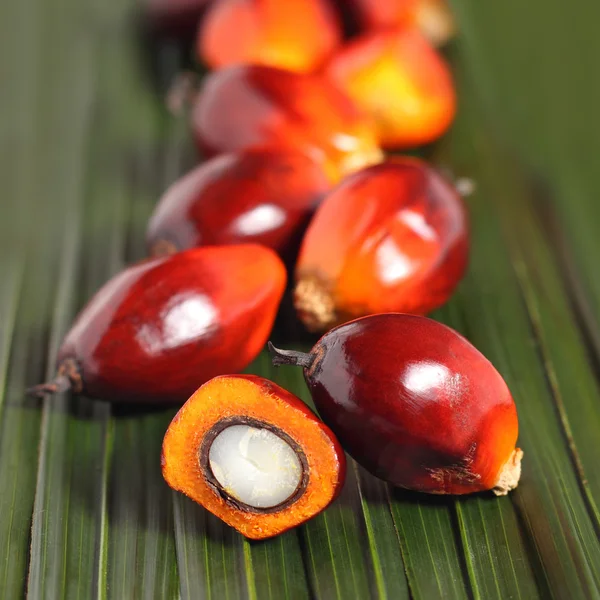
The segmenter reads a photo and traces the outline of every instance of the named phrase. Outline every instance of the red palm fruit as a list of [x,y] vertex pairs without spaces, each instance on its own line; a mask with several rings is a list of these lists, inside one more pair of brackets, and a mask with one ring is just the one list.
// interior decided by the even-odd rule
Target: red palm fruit
[[447,0],[353,0],[360,24],[367,30],[380,30],[414,25],[419,28],[428,40],[436,46],[442,45],[455,35],[455,24]]
[[321,167],[308,157],[292,150],[256,149],[221,155],[202,164],[173,184],[166,192],[157,206],[149,223],[147,239],[151,254],[156,255],[203,245],[258,243],[271,248],[283,256],[291,256],[299,244],[301,236],[318,203],[330,186],[326,176]]
[[456,100],[454,86],[449,68],[441,56],[416,29],[407,28],[399,30],[372,33],[361,37],[350,43],[334,55],[325,70],[326,75],[347,92],[357,105],[370,114],[376,121],[380,145],[387,148],[407,148],[428,143],[436,139],[445,132],[452,122],[456,111]]
[[302,74],[265,66],[247,65],[224,68],[207,76],[195,102],[191,114],[193,131],[199,147],[210,155],[260,146],[290,147],[306,154],[322,165],[331,180],[337,180],[344,174],[380,160],[382,155],[375,138],[374,124],[354,103],[351,99],[328,80],[319,76]]
[[101,288],[79,315],[60,347],[57,362],[58,375],[55,381],[31,388],[34,395],[71,390],[104,400],[149,403],[182,403],[201,384],[214,376],[243,369],[257,356],[269,336],[285,286],[286,271],[279,257],[270,250],[257,245],[196,248],[164,258],[149,259],[128,268],[113,278]]
[[333,434],[299,398],[264,378],[251,375],[229,375],[214,378],[199,388],[179,411],[168,428],[163,443],[162,470],[165,480],[174,489],[182,492],[250,539],[264,539],[277,535],[308,520],[326,508],[341,491],[345,477],[346,465],[344,452]]
[[445,303],[463,275],[468,261],[468,221],[465,207],[454,186],[423,161],[412,158],[396,158],[365,169],[349,177],[324,199],[309,227],[302,244],[296,267],[295,304],[300,317],[309,329],[319,331],[360,316],[382,312],[401,312],[425,314]]
[[325,334],[308,354],[272,348],[274,364],[303,365],[305,378],[317,410],[348,452],[371,473],[395,485],[414,490],[438,494],[464,494],[492,489],[497,495],[503,495],[517,486],[520,475],[522,451],[515,447],[518,434],[517,412],[509,390],[501,376],[487,359],[463,337],[448,327],[424,317],[390,313],[361,318],[336,328]]
[[211,7],[200,29],[197,43],[199,56],[213,69],[234,64],[251,63],[279,67],[299,72],[310,72],[315,70],[341,42],[341,29],[336,15],[327,0],[231,0],[220,0]]

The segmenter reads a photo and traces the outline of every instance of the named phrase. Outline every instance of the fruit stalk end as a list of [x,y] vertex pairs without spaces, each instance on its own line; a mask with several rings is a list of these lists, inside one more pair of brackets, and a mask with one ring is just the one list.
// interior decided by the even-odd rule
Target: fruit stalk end
[[312,366],[313,360],[313,356],[310,354],[297,351],[277,349],[269,340],[268,345],[268,350],[272,356],[272,364],[275,366],[287,365],[298,366],[308,369]]

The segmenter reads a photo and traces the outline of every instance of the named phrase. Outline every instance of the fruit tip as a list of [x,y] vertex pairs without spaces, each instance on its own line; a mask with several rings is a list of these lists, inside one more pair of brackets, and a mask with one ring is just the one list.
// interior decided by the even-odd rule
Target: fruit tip
[[160,258],[170,256],[178,252],[177,246],[173,243],[165,239],[160,238],[151,244],[149,254],[151,258]]
[[26,394],[33,397],[43,398],[47,395],[51,395],[68,391],[72,387],[71,382],[69,377],[65,375],[58,375],[54,380],[33,386],[26,389]]
[[194,103],[198,92],[199,78],[195,72],[185,71],[176,75],[167,93],[166,100],[166,105],[170,113],[176,117],[180,117],[186,114]]
[[515,489],[518,485],[521,474],[521,464],[523,455],[523,451],[519,448],[516,448],[511,455],[500,471],[498,479],[492,491],[498,496],[507,495],[509,491]]
[[457,28],[455,20],[447,0],[422,0],[418,4],[416,12],[416,23],[422,33],[429,41],[434,46],[438,48],[442,47],[455,37]]
[[464,198],[468,197],[474,194],[476,190],[476,184],[474,180],[470,178],[466,177],[460,177],[455,180],[455,187],[460,196]]
[[331,295],[320,281],[314,277],[303,277],[299,279],[294,291],[294,305],[299,314],[301,320],[309,331],[313,332],[324,331],[336,324],[337,318],[334,301]]

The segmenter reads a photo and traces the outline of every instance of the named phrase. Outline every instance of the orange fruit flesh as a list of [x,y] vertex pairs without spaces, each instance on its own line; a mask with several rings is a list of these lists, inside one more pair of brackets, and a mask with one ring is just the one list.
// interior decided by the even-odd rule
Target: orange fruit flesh
[[[163,475],[170,487],[185,494],[248,538],[263,539],[277,535],[304,522],[322,511],[337,495],[341,489],[345,472],[345,460],[343,451],[332,433],[308,408],[301,400],[273,383],[260,377],[245,375],[218,376],[200,387],[180,410],[171,423],[164,438],[162,460]],[[199,454],[204,438],[218,422],[236,417],[253,419],[266,423],[288,435],[303,451],[306,459],[308,479],[305,489],[299,498],[284,508],[270,512],[247,511],[229,502],[210,485],[201,465]]]

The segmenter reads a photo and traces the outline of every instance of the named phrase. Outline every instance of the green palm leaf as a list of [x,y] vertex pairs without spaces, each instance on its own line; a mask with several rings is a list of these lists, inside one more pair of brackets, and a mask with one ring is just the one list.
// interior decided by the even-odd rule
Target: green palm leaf
[[[140,52],[129,4],[113,0],[26,0],[0,4],[2,56],[10,57],[0,113],[0,180],[3,186],[0,221],[0,598],[57,598],[324,599],[600,598],[600,463],[596,458],[600,427],[600,393],[597,368],[600,345],[600,284],[597,276],[600,136],[597,115],[600,87],[594,76],[600,43],[596,34],[600,6],[581,0],[569,4],[554,0],[483,2],[453,1],[462,33],[450,53],[459,84],[460,116],[451,134],[434,149],[432,161],[475,180],[476,192],[469,200],[473,230],[473,250],[470,271],[454,299],[435,316],[467,335],[504,374],[518,405],[525,458],[522,485],[508,497],[437,498],[389,488],[350,461],[348,483],[335,505],[302,527],[266,542],[248,542],[194,503],[166,488],[160,473],[160,444],[174,410],[131,411],[83,398],[56,397],[43,404],[24,396],[24,388],[50,374],[58,344],[76,311],[102,282],[128,262],[144,255],[144,224],[163,188],[185,169],[188,154],[184,123],[170,118],[139,64]],[[264,354],[250,368],[309,400],[299,369],[273,369]],[[155,50],[156,66],[164,79],[175,70],[178,49],[166,42]]]

